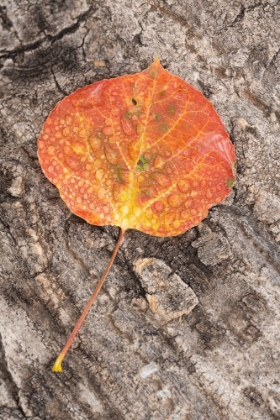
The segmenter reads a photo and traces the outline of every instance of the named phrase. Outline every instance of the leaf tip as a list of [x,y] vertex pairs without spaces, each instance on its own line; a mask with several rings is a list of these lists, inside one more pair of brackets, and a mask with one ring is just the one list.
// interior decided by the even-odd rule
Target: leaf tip
[[158,57],[159,56],[156,56],[153,63],[155,65],[161,65],[160,61]]
[[158,57],[156,56],[153,62],[148,68],[146,71],[148,72],[149,76],[153,79],[155,79],[161,70],[163,70],[163,68]]

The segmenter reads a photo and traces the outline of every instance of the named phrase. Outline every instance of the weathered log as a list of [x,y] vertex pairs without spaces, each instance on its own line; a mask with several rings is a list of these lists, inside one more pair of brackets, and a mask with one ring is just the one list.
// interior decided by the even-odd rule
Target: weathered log
[[[264,420],[280,418],[280,376],[279,372],[280,278],[280,156],[279,135],[280,75],[279,32],[280,6],[277,0],[228,2],[224,0],[132,1],[29,1],[2,0],[0,7],[0,178],[0,247],[1,251],[0,344],[0,419],[109,420],[164,420],[245,419]],[[210,211],[208,217],[197,227],[178,237],[156,238],[134,231],[128,231],[112,272],[64,362],[64,373],[51,373],[51,367],[108,262],[118,235],[117,228],[91,226],[71,213],[59,197],[57,190],[43,175],[38,163],[36,142],[44,120],[58,101],[79,87],[102,79],[142,70],[150,64],[157,55],[164,66],[198,88],[213,102],[234,142],[238,163],[238,181],[231,196],[224,202]],[[159,292],[158,280],[166,285]]]

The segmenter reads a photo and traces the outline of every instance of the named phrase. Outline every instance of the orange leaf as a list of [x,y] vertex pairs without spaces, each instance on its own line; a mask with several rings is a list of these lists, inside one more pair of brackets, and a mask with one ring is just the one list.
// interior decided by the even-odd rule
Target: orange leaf
[[140,73],[97,82],[78,90],[58,103],[44,124],[38,143],[38,156],[44,173],[59,189],[62,198],[75,214],[96,225],[117,225],[124,231],[130,227],[155,236],[179,235],[200,222],[207,214],[209,208],[223,200],[229,194],[235,178],[235,156],[233,147],[219,117],[210,102],[198,91],[181,79],[164,70],[157,59],[149,68]]
[[179,235],[200,222],[207,214],[209,208],[223,200],[229,193],[235,179],[235,155],[233,147],[219,117],[211,104],[203,95],[181,79],[167,72],[156,59],[152,65],[141,73],[98,82],[78,90],[61,101],[53,110],[44,125],[38,141],[38,155],[41,166],[48,179],[58,187],[62,198],[75,214],[96,225],[115,225],[121,228],[120,235],[111,259],[102,277],[62,351],[54,364],[53,371],[62,371],[61,363],[107,276],[126,230],[132,228],[156,236]]

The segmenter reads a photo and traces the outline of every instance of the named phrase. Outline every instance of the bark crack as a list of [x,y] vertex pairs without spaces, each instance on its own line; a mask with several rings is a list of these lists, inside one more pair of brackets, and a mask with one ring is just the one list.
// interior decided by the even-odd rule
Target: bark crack
[[20,413],[26,418],[26,414],[21,403],[19,394],[20,390],[14,379],[12,374],[9,369],[6,355],[1,333],[0,334],[0,352],[1,358],[0,365],[0,369],[4,377],[4,378],[8,384],[8,389],[13,398]]
[[230,25],[227,26],[231,27],[234,27],[236,23],[237,23],[243,20],[247,12],[250,12],[260,7],[264,8],[272,5],[269,3],[259,3],[246,7],[243,5],[241,5],[240,10],[240,11],[233,21]]
[[2,58],[6,59],[11,57],[12,59],[16,56],[25,52],[32,51],[37,49],[46,42],[52,44],[60,40],[65,36],[69,34],[74,33],[79,29],[81,23],[87,19],[91,14],[94,10],[92,6],[89,9],[78,17],[75,23],[63,29],[55,35],[48,34],[44,38],[37,40],[32,43],[27,44],[19,47],[13,50],[7,51],[0,51],[1,55],[0,54],[0,59]]
[[180,23],[183,27],[189,27],[188,21],[184,17],[173,11],[169,8],[166,6],[164,6],[162,2],[159,2],[155,0],[150,0],[151,10],[158,11],[156,12],[161,12],[176,22]]
[[59,92],[63,94],[63,96],[67,96],[69,94],[65,91],[64,91],[58,82],[54,71],[52,67],[51,69],[51,72],[53,76],[55,84]]

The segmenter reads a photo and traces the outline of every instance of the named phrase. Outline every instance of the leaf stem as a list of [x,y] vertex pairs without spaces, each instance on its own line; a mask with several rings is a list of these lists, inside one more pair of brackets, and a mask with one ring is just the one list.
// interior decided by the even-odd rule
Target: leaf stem
[[53,366],[52,371],[57,372],[63,372],[62,366],[62,362],[70,347],[84,320],[86,317],[92,305],[96,299],[103,285],[112,266],[118,251],[123,239],[126,230],[121,229],[120,232],[119,237],[112,255],[104,273],[102,277],[96,287],[93,293],[86,306],[76,324],[65,346],[57,358]]

